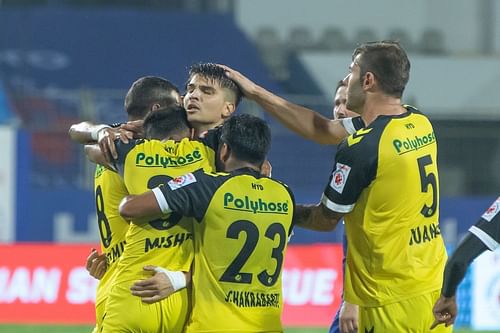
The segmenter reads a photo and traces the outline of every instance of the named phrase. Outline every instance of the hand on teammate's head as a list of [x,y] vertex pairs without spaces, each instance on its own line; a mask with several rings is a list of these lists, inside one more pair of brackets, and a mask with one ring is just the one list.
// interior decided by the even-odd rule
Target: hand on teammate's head
[[240,89],[245,97],[250,98],[254,95],[256,90],[258,86],[252,81],[248,78],[239,72],[225,65],[218,64],[218,66],[222,67],[225,71],[226,76],[230,79],[233,80]]
[[[144,120],[136,120],[134,121],[130,121],[120,126],[120,137],[121,139],[124,134],[128,139],[133,139],[133,138],[137,139],[144,138],[144,127],[143,129]],[[129,142],[125,142],[122,138],[122,142],[127,143]]]
[[110,128],[106,128],[99,132],[98,144],[105,158],[108,163],[112,164],[114,159],[118,157],[114,141],[120,137],[119,129]]

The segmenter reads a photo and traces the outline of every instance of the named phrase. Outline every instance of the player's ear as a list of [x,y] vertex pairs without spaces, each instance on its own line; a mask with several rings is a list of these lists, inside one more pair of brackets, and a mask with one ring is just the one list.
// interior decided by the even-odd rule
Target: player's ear
[[234,94],[230,91],[228,89],[224,88],[225,103],[224,108],[221,113],[222,119],[226,119],[230,117],[235,111],[236,109],[236,105],[235,101],[236,101]]
[[225,106],[222,113],[222,118],[225,119],[229,118],[234,112],[236,110],[236,106],[234,103],[227,101],[225,104]]
[[225,162],[229,159],[230,154],[230,150],[229,146],[225,143],[222,143],[219,149],[219,160],[224,163]]
[[156,103],[152,105],[150,109],[152,111],[154,111],[160,108],[161,106],[160,104]]
[[373,73],[371,72],[366,72],[363,79],[363,85],[366,89],[370,89],[375,85],[376,81],[376,79]]
[[225,164],[226,162],[229,158],[230,154],[230,150],[227,144],[226,143],[222,143],[219,145],[217,157],[215,163],[216,161],[216,167],[217,171],[225,171]]

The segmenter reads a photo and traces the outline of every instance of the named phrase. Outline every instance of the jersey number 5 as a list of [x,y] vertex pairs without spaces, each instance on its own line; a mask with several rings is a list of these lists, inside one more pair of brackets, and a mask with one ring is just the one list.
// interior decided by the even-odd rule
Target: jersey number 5
[[[235,283],[251,283],[253,278],[253,274],[241,272],[241,270],[255,249],[259,240],[259,231],[256,225],[250,221],[246,220],[240,220],[232,223],[227,230],[226,238],[239,239],[241,233],[245,233],[246,239],[241,250],[222,275],[219,281]],[[271,257],[276,260],[276,270],[271,274],[264,270],[257,275],[259,281],[266,286],[271,286],[275,284],[280,274],[283,263],[283,253],[286,242],[286,232],[282,224],[278,223],[273,223],[266,229],[265,236],[267,238],[273,240],[278,236],[279,240],[278,246],[272,249]]]
[[431,172],[427,173],[425,167],[433,163],[432,159],[430,155],[426,155],[417,159],[418,164],[421,183],[421,191],[427,193],[430,185],[432,193],[432,202],[430,207],[426,205],[423,206],[420,212],[425,217],[430,217],[434,215],[436,211],[437,207],[437,195],[438,197],[437,188],[437,180],[435,174]]

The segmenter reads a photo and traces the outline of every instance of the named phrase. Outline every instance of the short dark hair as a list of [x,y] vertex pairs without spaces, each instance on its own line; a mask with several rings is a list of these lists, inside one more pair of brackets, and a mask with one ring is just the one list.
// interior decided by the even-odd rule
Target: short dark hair
[[334,93],[336,94],[339,89],[339,88],[343,87],[347,87],[347,85],[345,81],[343,80],[339,80],[337,83]]
[[174,104],[169,106],[160,108],[149,113],[144,120],[143,126],[146,138],[151,139],[156,139],[160,140],[170,135],[175,134],[190,128],[188,122],[186,112],[183,107]]
[[234,115],[223,123],[221,130],[220,139],[221,143],[226,143],[235,157],[243,161],[252,163],[260,166],[265,160],[271,144],[271,132],[269,127],[265,121],[257,117],[248,114]]
[[140,78],[133,83],[126,96],[124,104],[125,109],[129,117],[140,119],[144,118],[154,104],[159,104],[163,107],[179,103],[172,95],[173,92],[179,93],[179,89],[172,83],[164,78],[152,76],[147,76]]
[[226,75],[224,69],[216,64],[212,63],[196,63],[191,66],[189,70],[188,82],[186,82],[186,86],[194,75],[198,74],[207,79],[213,80],[219,84],[221,88],[226,88],[234,94],[235,98],[235,103],[237,107],[242,98],[242,93],[240,89],[233,80],[229,79]]
[[382,91],[387,94],[394,97],[401,98],[409,78],[410,68],[410,62],[405,51],[397,41],[385,41],[380,41],[364,43],[355,49],[353,55],[353,61],[356,56],[360,55],[358,64],[360,67],[360,81],[368,71],[374,74],[379,84]]

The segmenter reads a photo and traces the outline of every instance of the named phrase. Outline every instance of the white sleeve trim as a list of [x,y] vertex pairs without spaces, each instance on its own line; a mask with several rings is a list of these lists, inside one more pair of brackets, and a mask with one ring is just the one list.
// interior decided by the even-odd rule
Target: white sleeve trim
[[157,187],[152,190],[155,196],[160,208],[163,214],[164,213],[168,213],[172,212],[164,195],[160,188]]
[[500,244],[484,231],[481,229],[475,226],[471,226],[469,229],[469,233],[470,232],[480,239],[491,251],[493,251],[498,248]]
[[352,118],[344,118],[340,120],[343,126],[350,135],[355,133],[356,131],[356,130],[353,123]]
[[324,193],[323,192],[321,199],[321,203],[325,206],[332,211],[340,213],[348,213],[352,211],[355,205],[356,204],[347,205],[343,205],[337,204],[328,199]]

